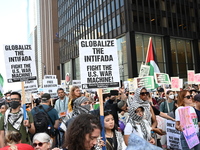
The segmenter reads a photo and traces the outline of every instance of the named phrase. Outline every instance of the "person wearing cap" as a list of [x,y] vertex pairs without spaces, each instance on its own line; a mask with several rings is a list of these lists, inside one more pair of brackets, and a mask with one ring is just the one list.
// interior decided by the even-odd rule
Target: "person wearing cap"
[[[58,112],[52,107],[50,105],[51,101],[50,103],[51,96],[49,95],[51,94],[45,93],[41,96],[41,101],[40,105],[36,106],[38,108],[42,111],[45,111],[43,110],[47,111],[47,113],[50,119],[50,122],[49,123],[52,128],[52,130],[54,129],[58,129],[59,125],[59,119]],[[36,108],[35,108],[31,110],[32,115],[34,116],[36,113]]]
[[198,94],[194,96],[195,106],[195,110],[198,118],[198,122],[200,122],[200,94]]

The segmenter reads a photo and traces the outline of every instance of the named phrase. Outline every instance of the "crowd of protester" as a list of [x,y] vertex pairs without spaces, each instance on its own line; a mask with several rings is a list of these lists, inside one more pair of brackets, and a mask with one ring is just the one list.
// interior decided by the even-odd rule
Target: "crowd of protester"
[[[181,132],[180,141],[183,150],[189,150],[188,144],[184,138],[181,119],[181,114],[178,113],[179,109],[189,106],[190,112],[197,136],[200,137],[199,131],[200,113],[200,96],[198,86],[188,87],[183,89],[180,91],[173,91],[168,87],[160,87],[155,90],[149,90],[144,87],[137,88],[135,91],[128,91],[127,89],[121,88],[103,94],[104,122],[103,129],[105,136],[105,140],[104,142],[101,136],[102,126],[99,117],[99,97],[96,91],[93,93],[83,92],[77,86],[73,86],[68,94],[61,88],[57,89],[58,99],[52,99],[50,93],[40,93],[38,98],[33,98],[31,103],[26,103],[26,112],[22,107],[22,99],[20,93],[10,91],[4,94],[4,100],[1,100],[0,105],[0,149],[5,150],[19,150],[23,149],[30,150],[93,150],[101,150],[103,146],[108,150],[128,150],[132,149],[137,150],[141,149],[156,150],[167,148],[162,145],[158,136],[166,135],[166,132],[158,127],[158,123],[155,117],[158,115],[163,118],[171,120],[176,122],[176,129]],[[191,149],[194,150],[200,150],[200,143]]]

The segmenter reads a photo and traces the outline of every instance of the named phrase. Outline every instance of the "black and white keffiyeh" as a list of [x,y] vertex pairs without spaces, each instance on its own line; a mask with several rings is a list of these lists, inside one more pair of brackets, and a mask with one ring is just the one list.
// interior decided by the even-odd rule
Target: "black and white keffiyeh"
[[23,110],[21,107],[20,110],[18,113],[11,113],[11,108],[8,108],[8,109],[5,114],[4,121],[4,127],[7,131],[8,129],[8,121],[13,127],[14,128],[17,130],[20,130],[21,124],[23,120]]
[[140,93],[142,89],[148,90],[144,87],[139,87],[141,88],[137,88],[134,95],[130,100],[129,98],[129,107],[132,108],[135,103],[139,104],[145,109],[144,114],[144,119],[146,119],[149,123],[151,127],[152,122],[151,124],[151,115],[152,117],[150,110],[150,105],[148,100],[142,100],[140,97]]

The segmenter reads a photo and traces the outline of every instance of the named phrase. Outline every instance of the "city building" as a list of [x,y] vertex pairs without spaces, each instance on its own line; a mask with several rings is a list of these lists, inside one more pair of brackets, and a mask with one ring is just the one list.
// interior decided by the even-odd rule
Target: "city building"
[[141,63],[145,61],[149,37],[152,37],[156,57],[160,71],[164,73],[168,73],[170,77],[177,76],[186,80],[187,78],[187,70],[195,70],[196,73],[200,73],[200,61],[199,57],[200,51],[200,37],[199,33],[200,29],[200,0],[181,0],[177,1],[171,0],[58,0],[58,14],[59,36],[59,45],[61,69],[61,75],[64,80],[66,73],[70,74],[72,79],[80,79],[79,62],[79,54],[78,43],[79,39],[107,39],[116,38],[117,42],[119,62],[120,72],[120,78],[123,82],[128,78],[137,77],[138,75]]

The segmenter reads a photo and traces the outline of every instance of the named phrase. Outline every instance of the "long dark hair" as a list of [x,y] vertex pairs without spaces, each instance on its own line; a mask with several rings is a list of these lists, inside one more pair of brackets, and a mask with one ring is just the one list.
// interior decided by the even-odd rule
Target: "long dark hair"
[[84,146],[85,138],[86,134],[88,134],[89,133],[91,137],[91,133],[95,130],[93,129],[102,129],[101,124],[99,118],[90,114],[82,114],[75,118],[75,119],[70,126],[67,131],[66,136],[65,142],[63,146],[64,147],[69,149],[67,150],[86,150]]

